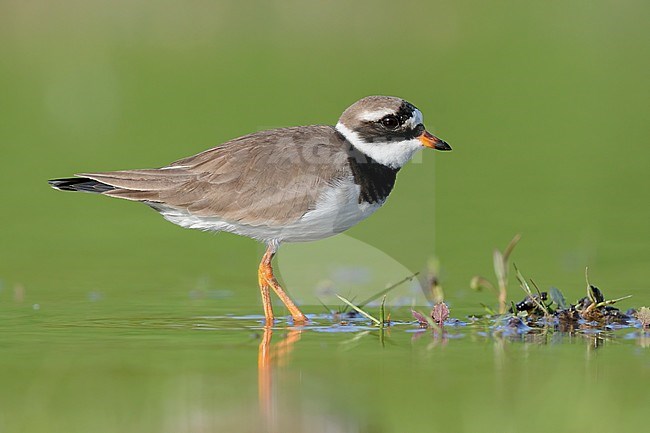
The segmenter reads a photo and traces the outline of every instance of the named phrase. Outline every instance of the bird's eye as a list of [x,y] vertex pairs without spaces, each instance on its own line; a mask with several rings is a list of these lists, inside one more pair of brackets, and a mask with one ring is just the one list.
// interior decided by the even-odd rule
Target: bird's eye
[[380,120],[381,124],[386,128],[392,130],[394,130],[398,128],[400,124],[399,120],[396,116],[392,115],[387,115]]

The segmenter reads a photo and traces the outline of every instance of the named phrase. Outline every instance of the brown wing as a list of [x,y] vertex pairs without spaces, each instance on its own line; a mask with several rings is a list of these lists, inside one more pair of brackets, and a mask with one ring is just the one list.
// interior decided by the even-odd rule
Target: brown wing
[[160,169],[122,171],[99,173],[85,173],[81,175],[118,188],[103,194],[131,200],[161,203],[171,207],[185,209],[197,216],[216,217],[229,221],[255,225],[280,225],[297,220],[313,207],[325,186],[349,176],[345,143],[331,126],[310,126],[263,131],[232,140],[221,145],[191,157],[180,160]]

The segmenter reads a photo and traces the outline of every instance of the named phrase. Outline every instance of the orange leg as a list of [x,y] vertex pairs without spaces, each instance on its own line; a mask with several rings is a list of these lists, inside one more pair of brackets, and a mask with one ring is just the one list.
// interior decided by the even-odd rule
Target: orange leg
[[267,282],[263,273],[261,265],[258,271],[258,278],[259,284],[263,305],[265,317],[265,326],[272,326],[274,321],[274,315],[271,302],[270,293],[270,288]]
[[307,318],[287,295],[279,284],[274,276],[271,263],[275,253],[275,248],[271,245],[269,245],[263,257],[258,270],[258,278],[263,302],[266,321],[267,326],[273,324],[273,313],[270,301],[269,288],[271,288],[286,306],[295,322],[306,322]]

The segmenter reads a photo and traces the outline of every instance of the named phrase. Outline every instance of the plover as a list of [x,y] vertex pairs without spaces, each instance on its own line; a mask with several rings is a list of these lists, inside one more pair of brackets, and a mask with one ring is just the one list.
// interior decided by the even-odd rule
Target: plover
[[425,130],[421,112],[412,104],[400,98],[383,96],[369,96],[358,101],[345,110],[335,126],[320,125],[283,128],[257,132],[234,139],[198,154],[156,169],[82,173],[75,177],[49,180],[50,185],[58,190],[88,192],[144,203],[160,213],[167,220],[183,227],[215,232],[224,231],[252,238],[266,244],[266,251],[259,266],[258,275],[266,323],[271,324],[274,319],[270,297],[271,288],[286,306],[295,323],[308,320],[278,283],[273,273],[272,260],[281,243],[311,241],[341,233],[371,215],[384,204],[394,186],[398,171],[421,149],[452,150],[448,144]]

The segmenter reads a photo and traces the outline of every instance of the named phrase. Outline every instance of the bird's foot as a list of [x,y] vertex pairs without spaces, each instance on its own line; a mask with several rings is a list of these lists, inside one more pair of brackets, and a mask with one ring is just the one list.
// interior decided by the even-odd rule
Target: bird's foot
[[[265,287],[268,294],[270,287],[276,294],[287,308],[295,324],[302,324],[308,321],[307,317],[302,312],[289,297],[274,277],[271,270],[270,276],[269,274],[265,274],[263,283],[260,281],[260,287]],[[264,289],[262,289],[265,314],[267,325],[273,323],[273,314],[270,303],[270,298],[269,296],[268,307],[264,298]]]
[[262,259],[258,271],[258,279],[261,292],[265,315],[266,322],[266,326],[272,326],[274,317],[270,299],[270,293],[269,289],[272,289],[288,309],[292,317],[295,324],[302,324],[308,321],[307,317],[299,309],[282,288],[274,276],[273,269],[271,264],[275,251],[270,245]]

